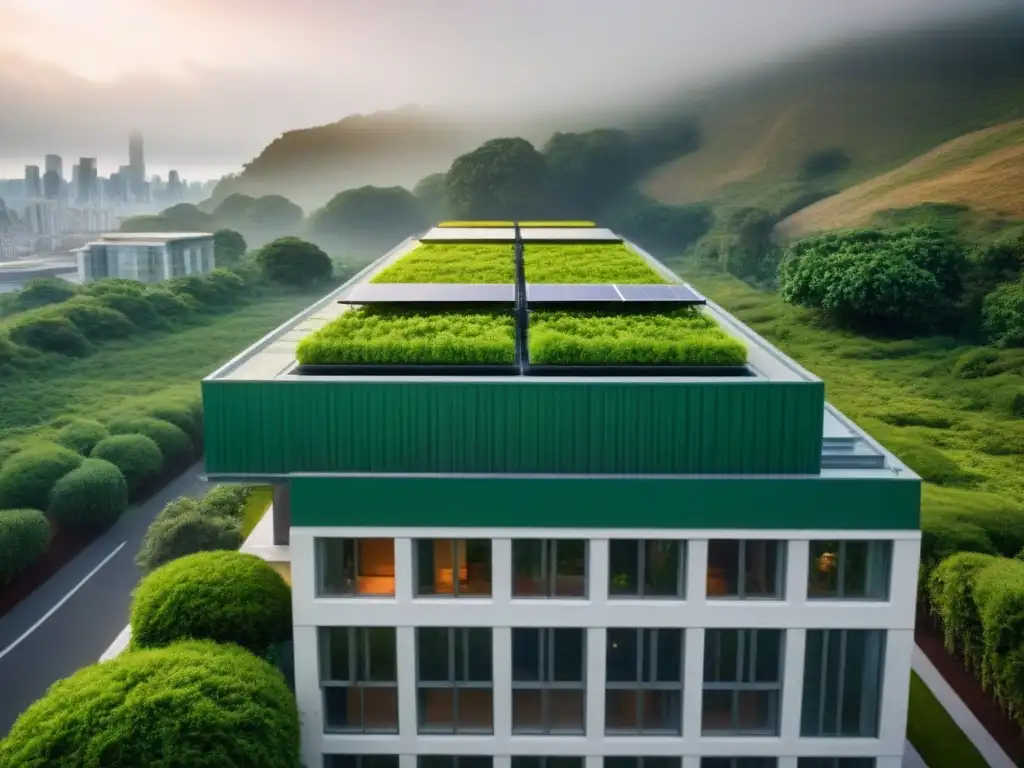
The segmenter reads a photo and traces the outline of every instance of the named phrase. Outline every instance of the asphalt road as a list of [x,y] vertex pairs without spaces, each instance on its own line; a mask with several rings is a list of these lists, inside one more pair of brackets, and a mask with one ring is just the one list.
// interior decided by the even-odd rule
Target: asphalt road
[[182,495],[199,496],[211,486],[202,479],[202,463],[197,463],[147,501],[132,508],[109,530],[0,620],[0,735],[6,735],[21,712],[44,694],[51,684],[98,660],[128,622],[130,595],[142,575],[134,561],[147,527],[167,502]]

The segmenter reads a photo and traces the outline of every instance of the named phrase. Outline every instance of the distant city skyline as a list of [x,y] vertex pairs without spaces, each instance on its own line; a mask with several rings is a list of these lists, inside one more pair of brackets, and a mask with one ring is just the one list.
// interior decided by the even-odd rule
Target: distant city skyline
[[[213,164],[208,165],[166,162],[146,157],[146,174],[148,178],[156,175],[166,180],[172,170],[176,170],[182,180],[203,182],[218,179],[227,174],[241,172],[241,165]],[[70,167],[76,164],[81,156],[96,157],[98,174],[107,178],[122,166],[127,164],[127,149],[122,157],[114,155],[91,155],[87,153],[50,151],[45,154],[60,155],[64,161],[64,179],[70,180]],[[18,179],[24,176],[25,166],[30,165],[45,166],[44,155],[36,157],[4,158],[0,156],[0,179]]]

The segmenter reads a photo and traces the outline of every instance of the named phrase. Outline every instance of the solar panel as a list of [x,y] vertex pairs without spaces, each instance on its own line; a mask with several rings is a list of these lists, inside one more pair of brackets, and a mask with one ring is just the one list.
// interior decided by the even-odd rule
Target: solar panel
[[434,227],[420,238],[420,242],[513,242],[515,238],[514,227],[468,227],[464,228],[456,227]]
[[526,227],[520,229],[521,239],[526,242],[621,242],[622,238],[606,228],[594,227]]
[[622,298],[613,285],[591,284],[559,284],[527,283],[526,288],[526,298],[528,304],[538,304],[603,302],[621,302]]
[[686,304],[704,304],[706,299],[686,285],[640,284],[621,284],[616,286],[624,302],[640,302]]
[[512,304],[515,300],[515,287],[511,284],[486,284],[428,283],[424,284],[408,283],[361,283],[352,287],[339,302],[343,304],[406,303],[414,304],[433,303],[451,303]]

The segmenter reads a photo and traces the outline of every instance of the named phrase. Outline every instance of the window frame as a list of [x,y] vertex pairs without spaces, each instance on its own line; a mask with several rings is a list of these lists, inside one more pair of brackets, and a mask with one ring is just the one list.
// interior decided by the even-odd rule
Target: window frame
[[877,759],[873,757],[834,757],[804,756],[797,759],[797,768],[876,768],[877,764]]
[[[687,567],[688,541],[681,539],[665,539],[675,547],[677,560],[676,587],[675,593],[670,595],[646,594],[646,586],[648,550],[649,543],[662,540],[646,539],[611,539],[609,543],[608,596],[610,600],[686,600],[687,581],[686,577]],[[637,549],[636,592],[616,592],[613,582],[615,576],[612,565],[612,549],[616,543],[636,543]]]
[[[786,630],[771,628],[713,628],[705,630],[704,656],[708,659],[708,646],[716,639],[720,648],[724,633],[736,633],[736,681],[709,681],[705,675],[702,680],[702,716],[701,733],[702,737],[734,736],[739,737],[777,737],[780,733],[786,650]],[[737,728],[740,697],[742,693],[765,692],[774,693],[772,709],[774,710],[773,727],[771,732]],[[779,641],[778,663],[776,681],[762,682],[742,679],[746,668],[753,672],[758,668],[757,639],[761,632],[777,634]],[[704,726],[704,697],[709,692],[731,692],[730,720],[734,726],[729,729],[710,729]]]
[[[708,564],[706,568],[705,589],[706,599],[719,601],[728,600],[742,600],[772,602],[785,600],[787,563],[789,551],[788,542],[782,539],[709,539],[708,544]],[[747,546],[751,542],[762,542],[770,544],[777,548],[775,571],[775,591],[770,594],[747,594],[747,560],[746,556]],[[737,589],[736,594],[712,595],[707,589],[707,582],[710,576],[710,547],[717,542],[736,542],[738,546],[737,555],[738,570],[736,579]]]
[[[324,733],[356,734],[395,734],[399,732],[398,689],[397,630],[393,627],[329,626],[318,628],[318,673],[323,711]],[[328,725],[327,688],[359,689],[359,727],[333,727]],[[370,674],[370,629],[390,630],[392,641],[395,645],[395,661],[394,680],[373,680]],[[395,719],[393,728],[367,728],[365,724],[365,690],[369,688],[394,690],[395,704]],[[330,641],[332,632],[343,630],[347,635],[349,679],[326,678],[325,673],[333,672],[329,660],[331,652]]]
[[[582,627],[544,628],[514,627],[511,630],[513,636],[512,647],[512,673],[511,677],[512,701],[511,729],[513,735],[586,735],[587,705],[587,629]],[[580,679],[576,681],[555,680],[555,646],[556,630],[572,630],[581,633],[583,650],[580,661]],[[515,641],[514,636],[516,632],[537,632],[538,656],[542,680],[533,681],[516,680],[514,658]],[[582,716],[579,728],[568,729],[552,727],[549,721],[552,693],[559,691],[582,691]],[[515,691],[539,691],[541,695],[541,714],[542,726],[537,729],[517,727],[515,719]]]
[[400,755],[396,754],[360,754],[338,753],[325,753],[323,757],[323,768],[341,768],[343,760],[352,760],[356,762],[354,768],[364,768],[363,762],[364,758],[370,758],[374,760],[379,760],[385,758],[393,758],[394,762],[393,768],[399,768],[400,760]]
[[[809,540],[808,561],[808,601],[846,601],[889,602],[891,595],[893,541],[881,539],[828,540],[822,539]],[[865,592],[869,591],[873,580],[872,570],[874,562],[881,561],[883,587],[881,596],[874,596],[870,594],[849,596],[845,594],[847,552],[849,544],[867,544],[867,555],[865,569],[866,579]],[[812,594],[811,583],[816,564],[823,553],[815,554],[816,546],[827,545],[833,542],[837,544],[836,560],[837,582],[835,594],[818,595]]]
[[[610,691],[628,691],[634,693],[636,700],[636,728],[614,728],[609,725],[607,715],[605,719],[605,735],[681,735],[685,686],[686,633],[682,628],[644,627],[639,628],[625,627],[606,628],[606,671],[604,703],[607,712]],[[606,675],[612,632],[637,632],[636,680],[626,681],[613,681]],[[673,729],[644,729],[644,694],[655,691],[678,693],[679,721]],[[679,637],[679,681],[643,681],[645,666],[652,661],[656,673],[658,658],[658,641],[661,632],[677,632]]]
[[[778,762],[779,758],[774,756],[732,756],[728,757],[712,756],[705,756],[701,758],[700,768],[719,768],[719,765],[723,765],[727,768],[778,768]],[[707,762],[714,761],[714,763]]]
[[[494,549],[493,540],[489,538],[414,538],[413,543],[413,549],[414,599],[489,599],[493,598],[494,584],[493,555]],[[452,593],[421,592],[420,550],[421,542],[428,542],[434,547],[438,541],[448,541],[451,549],[452,575]],[[468,550],[470,542],[486,542],[488,551],[489,590],[486,594],[472,592],[460,593],[460,580],[457,575],[461,567],[461,562],[459,558],[459,542],[466,542],[467,583],[469,581],[468,570],[469,565]]]
[[433,760],[444,759],[450,761],[448,768],[459,768],[461,760],[472,761],[486,760],[489,761],[491,768],[493,768],[494,755],[464,755],[422,754],[416,754],[416,761],[417,768],[423,768],[424,760]]
[[548,756],[524,755],[514,755],[510,757],[510,768],[528,768],[523,763],[519,762],[524,760],[539,761],[535,764],[535,768],[549,768],[548,760],[562,761],[567,760],[574,760],[578,762],[577,768],[585,768],[586,760],[585,756],[565,755],[552,755]]
[[[385,537],[336,537],[327,536],[315,538],[315,598],[361,598],[382,599],[395,598],[397,591],[397,571],[395,575],[395,586],[390,593],[361,592],[359,588],[360,568],[360,542],[370,540],[382,540],[391,542],[392,554],[392,571],[396,568],[397,553],[395,549],[395,539]],[[328,541],[342,542],[342,548],[347,544],[352,546],[352,575],[347,577],[353,586],[350,591],[327,591],[325,583],[326,565],[327,561]],[[344,571],[344,561],[341,569]]]
[[[860,739],[877,738],[881,730],[881,718],[885,687],[886,658],[888,642],[888,629],[807,629],[806,634],[804,672],[802,684],[802,704],[800,730],[800,738],[848,738]],[[871,636],[878,638],[877,658],[878,662],[874,675],[875,698],[873,704],[873,723],[868,733],[847,733],[842,730],[844,703],[845,673],[849,660],[847,650],[850,633],[864,633],[870,640]],[[805,723],[806,703],[809,699],[807,687],[810,673],[822,681],[816,707],[817,729],[808,730]],[[822,636],[821,658],[818,669],[809,672],[808,668],[812,661],[812,656],[806,652],[806,647],[818,633]],[[838,668],[838,674],[833,678],[828,678],[829,646],[835,636],[839,639],[840,646]],[[825,701],[834,698],[836,728],[827,734],[824,727],[826,707]],[[865,659],[855,659],[853,664],[863,666]],[[863,698],[859,703],[863,708]],[[834,692],[833,696],[829,696],[830,691]]]
[[[551,599],[584,600],[588,599],[590,592],[590,548],[588,539],[554,539],[518,538],[512,540],[512,599],[535,600]],[[559,594],[556,587],[559,579],[558,566],[558,542],[582,543],[583,547],[584,566],[583,570],[584,590],[582,595]],[[527,545],[538,541],[541,550],[540,579],[543,584],[543,594],[520,594],[516,592],[517,574],[517,547]],[[550,566],[554,562],[554,569]]]
[[[441,627],[420,626],[416,628],[416,676],[417,734],[453,734],[492,735],[494,731],[494,675],[493,652],[494,632],[493,627]],[[489,649],[491,656],[490,681],[459,680],[456,671],[456,633],[461,633],[464,649],[462,661],[465,672],[465,677],[469,677],[470,656],[469,651],[469,630],[484,630],[488,633]],[[447,640],[447,680],[423,681],[421,667],[421,634],[422,630],[442,630],[446,632]],[[491,694],[490,726],[486,729],[462,728],[460,722],[459,692],[462,690],[489,690]],[[421,695],[422,690],[450,690],[452,695],[451,727],[424,726]]]
[[632,756],[604,755],[602,759],[602,768],[609,768],[609,761],[621,761],[628,760],[635,761],[632,768],[647,768],[647,760],[660,761],[671,760],[675,762],[675,768],[682,768],[682,757],[678,755],[652,756]]

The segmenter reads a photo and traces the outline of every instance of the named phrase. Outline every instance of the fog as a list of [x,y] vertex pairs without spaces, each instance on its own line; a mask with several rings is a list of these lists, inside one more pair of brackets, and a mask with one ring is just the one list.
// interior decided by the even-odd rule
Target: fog
[[344,116],[412,103],[441,107],[468,120],[615,112],[649,104],[837,41],[990,11],[1015,0],[548,0],[263,0],[88,0],[69,13],[66,0],[0,0],[0,176],[21,175],[20,163],[49,151],[64,154],[67,168],[79,155],[99,157],[101,174],[125,161],[127,132],[134,127],[145,132],[149,164],[224,171],[240,165],[283,131],[336,121]]

